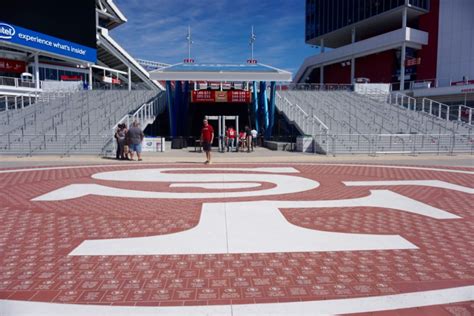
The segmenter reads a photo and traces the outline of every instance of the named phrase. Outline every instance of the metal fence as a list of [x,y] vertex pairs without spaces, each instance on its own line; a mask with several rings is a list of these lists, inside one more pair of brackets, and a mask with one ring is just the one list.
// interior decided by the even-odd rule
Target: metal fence
[[95,134],[85,135],[78,133],[76,135],[66,134],[54,134],[9,134],[10,141],[6,148],[2,148],[1,153],[23,156],[28,156],[46,154],[57,154],[62,156],[72,154],[100,154],[105,150],[105,146],[110,137],[108,134]]
[[382,154],[448,154],[461,153],[474,154],[474,137],[470,135],[452,134],[329,134],[327,135],[313,135],[314,139],[323,138],[323,144],[329,150],[325,153],[333,155],[351,153],[358,154],[367,154],[371,155]]

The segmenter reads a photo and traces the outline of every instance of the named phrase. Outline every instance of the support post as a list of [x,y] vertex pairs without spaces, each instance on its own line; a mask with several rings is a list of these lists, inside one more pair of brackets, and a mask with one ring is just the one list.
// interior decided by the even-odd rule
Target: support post
[[132,89],[132,82],[131,73],[131,69],[132,68],[128,67],[128,91],[131,91]]
[[252,84],[253,91],[252,92],[253,96],[252,105],[253,105],[252,114],[254,118],[255,129],[258,131],[259,129],[259,110],[258,112],[259,106],[259,96],[257,87],[257,83],[254,81]]
[[405,68],[406,50],[406,43],[404,42],[401,49],[400,71],[400,91],[404,91],[405,89],[404,84],[405,86]]
[[[355,76],[355,60],[354,56],[352,56],[351,61],[351,81],[350,79],[351,84],[354,84]],[[352,44],[354,44],[356,40],[356,32],[355,28],[352,28]]]
[[93,66],[89,65],[89,90],[93,90],[93,82],[92,71],[92,67]]
[[176,128],[174,119],[175,119],[173,111],[174,111],[173,100],[173,95],[172,90],[171,81],[166,81],[166,93],[168,110],[170,129],[170,134],[171,138],[176,136],[175,128]]
[[272,135],[272,132],[274,124],[275,108],[276,88],[276,82],[272,80],[271,85],[271,91],[269,107],[269,125],[267,129],[265,131],[265,139],[269,139]]
[[[324,65],[321,65],[320,68],[320,83],[321,85],[324,84]],[[325,52],[325,48],[324,39],[323,37],[320,41],[320,52],[323,53]]]
[[34,56],[34,60],[35,76],[35,87],[36,89],[40,89],[40,85],[39,68],[39,56],[37,52]]
[[[406,49],[406,44],[405,39],[401,49],[401,56],[400,65],[401,63],[400,72],[400,91],[404,91],[405,89],[405,69]],[[402,27],[404,32],[406,32],[407,22],[407,6],[405,6],[403,10],[402,23]]]

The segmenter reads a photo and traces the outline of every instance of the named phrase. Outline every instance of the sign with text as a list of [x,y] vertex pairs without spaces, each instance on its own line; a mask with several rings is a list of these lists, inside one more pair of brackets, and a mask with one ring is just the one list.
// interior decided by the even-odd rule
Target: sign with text
[[165,139],[162,137],[145,137],[142,143],[142,150],[145,152],[164,152],[165,150]]
[[191,91],[191,102],[196,103],[216,103],[214,102],[223,103],[223,102],[230,103],[251,103],[251,95],[250,91],[233,90],[229,91],[200,90],[198,91]]
[[207,90],[200,90],[198,91],[192,91],[191,96],[191,102],[198,102],[206,103],[215,102],[215,91]]
[[20,74],[26,71],[26,64],[24,61],[12,60],[8,59],[0,58],[0,72],[13,73],[20,73]]
[[37,32],[11,24],[4,23],[0,20],[0,41],[10,42],[15,44],[33,48],[43,51],[55,54],[95,63],[97,59],[96,53],[96,49],[88,47],[75,43],[55,37]]
[[474,84],[474,80],[462,80],[464,81],[451,82],[451,86],[457,86],[470,85]]

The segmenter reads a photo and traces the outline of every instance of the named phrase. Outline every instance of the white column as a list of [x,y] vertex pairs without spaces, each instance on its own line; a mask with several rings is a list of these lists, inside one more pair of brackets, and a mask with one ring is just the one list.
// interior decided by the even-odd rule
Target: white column
[[34,60],[35,78],[35,87],[36,89],[40,89],[40,85],[39,68],[39,56],[37,52],[34,56]]
[[132,68],[128,67],[128,90],[131,91],[132,89],[132,82],[131,73],[131,69]]
[[406,43],[404,42],[401,49],[401,56],[400,65],[401,63],[400,72],[400,91],[404,91],[405,77],[405,68],[406,50]]
[[93,66],[89,65],[89,90],[93,90],[93,86],[92,67]]
[[[320,70],[320,84],[324,84],[324,65],[321,65]],[[321,53],[324,53],[325,51],[324,37],[320,42],[320,47]]]
[[407,7],[404,7],[403,11],[402,20],[402,28],[406,28],[407,26]]
[[[352,56],[351,61],[351,84],[353,84],[355,79],[355,60],[354,56]],[[355,28],[352,28],[352,44],[354,44],[356,40],[356,32]]]
[[[401,62],[400,73],[400,91],[404,91],[405,79],[405,69],[406,49],[406,45],[405,40],[404,42],[401,49],[401,59],[400,64]],[[402,27],[404,32],[406,32],[407,22],[407,10],[408,0],[405,0],[405,5],[406,5],[403,10],[402,21]]]

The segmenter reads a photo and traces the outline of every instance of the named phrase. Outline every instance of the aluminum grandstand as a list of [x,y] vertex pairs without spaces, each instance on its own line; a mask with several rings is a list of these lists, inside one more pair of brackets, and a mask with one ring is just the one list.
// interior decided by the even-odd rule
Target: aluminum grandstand
[[[173,148],[180,148],[190,143],[194,146],[199,133],[199,125],[203,117],[216,117],[217,140],[214,145],[222,149],[222,140],[225,136],[224,126],[229,118],[237,128],[247,125],[257,130],[269,148],[288,148],[323,154],[362,153],[433,153],[474,152],[472,129],[474,114],[467,97],[464,103],[448,104],[417,94],[416,89],[401,91],[381,77],[371,77],[362,59],[364,54],[377,54],[387,48],[369,37],[368,28],[372,24],[386,26],[387,34],[371,34],[377,38],[388,39],[398,45],[429,50],[428,35],[421,30],[409,30],[408,26],[423,25],[422,21],[448,9],[444,1],[404,2],[379,7],[347,25],[333,25],[313,30],[316,17],[311,10],[326,5],[324,1],[307,0],[307,43],[331,46],[331,50],[309,58],[303,64],[291,83],[291,73],[260,63],[253,59],[241,64],[197,64],[191,56],[189,28],[188,40],[189,52],[185,62],[172,65],[153,61],[133,58],[111,36],[109,31],[128,21],[112,0],[89,0],[78,6],[77,14],[86,26],[80,34],[69,24],[59,31],[46,25],[28,14],[4,14],[19,11],[17,3],[8,3],[0,15],[1,36],[0,41],[0,150],[4,153],[23,155],[51,153],[66,155],[73,153],[111,154],[114,146],[113,135],[118,124],[139,120],[149,136],[160,136],[172,141]],[[39,5],[30,0],[32,6],[47,15],[73,10],[60,1],[50,0]],[[400,42],[390,32],[408,32],[412,37],[420,33],[415,42],[409,39]],[[333,69],[340,61],[349,59],[350,72],[339,73]],[[424,63],[416,65],[400,63],[400,68],[411,69],[406,78],[414,76],[413,67],[418,66],[421,75]],[[364,75],[369,83],[357,83],[356,77]],[[363,50],[372,47],[370,52],[353,53],[356,46]],[[448,90],[469,87],[463,85],[443,87]],[[391,19],[380,19],[387,13]],[[352,34],[352,42],[345,37]],[[302,141],[296,146],[297,138]]]

